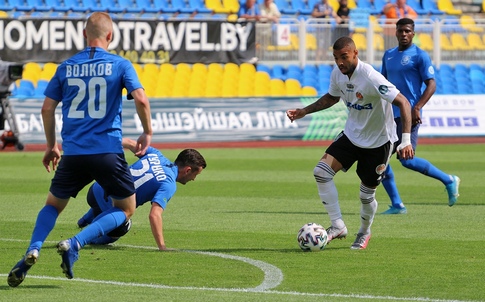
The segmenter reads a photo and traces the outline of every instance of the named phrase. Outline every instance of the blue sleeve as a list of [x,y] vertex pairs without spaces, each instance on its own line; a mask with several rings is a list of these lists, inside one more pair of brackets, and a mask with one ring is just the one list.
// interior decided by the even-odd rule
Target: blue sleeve
[[387,72],[386,63],[387,51],[386,51],[383,56],[382,59],[381,73],[387,80]]
[[420,59],[420,61],[418,65],[420,74],[423,80],[424,81],[435,78],[435,71],[430,58],[428,54],[424,51],[420,51],[419,61]]
[[123,60],[120,64],[120,66],[124,72],[124,86],[126,89],[128,93],[130,93],[135,90],[143,87],[140,82],[137,74],[132,64],[127,60]]

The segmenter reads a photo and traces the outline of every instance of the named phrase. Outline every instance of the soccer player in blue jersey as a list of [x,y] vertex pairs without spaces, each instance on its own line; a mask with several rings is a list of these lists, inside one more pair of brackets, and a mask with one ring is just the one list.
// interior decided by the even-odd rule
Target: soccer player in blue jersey
[[[412,111],[412,118],[411,141],[414,151],[417,147],[418,133],[421,122],[421,110],[432,96],[436,89],[436,83],[434,77],[434,69],[428,54],[413,43],[413,39],[415,35],[414,26],[414,21],[409,18],[402,18],[396,24],[396,35],[398,42],[398,46],[390,49],[385,52],[382,60],[382,68],[381,73],[401,91],[411,103]],[[456,202],[459,195],[458,191],[460,180],[457,176],[448,174],[440,170],[425,159],[417,157],[410,159],[404,159],[400,158],[398,153],[397,157],[403,166],[409,169],[419,172],[424,175],[434,178],[440,181],[444,184],[448,194],[448,205],[453,206]],[[390,165],[388,166],[382,183],[391,200],[392,205],[383,214],[406,214],[407,210],[400,197],[394,178],[394,174]],[[404,137],[400,124],[400,111],[398,107],[393,106],[394,115],[400,140]],[[424,91],[422,90],[423,82],[425,87]]]
[[[202,155],[196,150],[192,149],[186,149],[179,153],[176,159],[173,163],[168,159],[158,150],[150,146],[144,156],[138,156],[139,160],[134,163],[129,167],[135,184],[136,192],[136,208],[148,202],[151,202],[151,209],[149,215],[151,230],[159,250],[167,250],[163,234],[163,221],[162,216],[167,204],[175,193],[177,188],[176,183],[180,183],[184,185],[193,180],[206,168],[206,162]],[[92,223],[104,212],[110,211],[113,206],[110,197],[106,196],[105,190],[96,182],[89,189],[87,197],[87,201],[91,208],[78,222],[78,227],[84,227]],[[127,233],[131,226],[131,219],[127,222],[109,233],[94,239],[88,244],[106,244],[114,242]],[[136,152],[136,143],[134,140],[123,138],[123,146],[129,149],[133,152]]]
[[[126,88],[130,99],[134,99],[143,130],[136,144],[136,154],[140,156],[146,152],[151,142],[152,135],[150,105],[147,97],[130,62],[107,51],[113,36],[113,25],[110,16],[105,13],[93,13],[88,19],[83,32],[88,44],[85,49],[59,65],[44,93],[46,97],[41,110],[47,146],[42,162],[47,171],[55,170],[45,205],[38,214],[29,246],[24,257],[15,265],[8,275],[7,282],[12,288],[21,284],[30,268],[36,263],[43,244],[47,237],[54,227],[59,214],[63,211],[71,197],[76,197],[79,191],[95,179],[112,199],[114,204],[112,209],[101,214],[96,223],[92,223],[75,236],[58,243],[57,248],[62,258],[61,267],[67,278],[73,278],[73,264],[78,258],[78,251],[91,240],[107,233],[125,223],[135,211],[136,204],[134,183],[124,156],[121,121],[122,103],[122,89]],[[56,139],[56,124],[55,109],[62,101],[62,159]]]

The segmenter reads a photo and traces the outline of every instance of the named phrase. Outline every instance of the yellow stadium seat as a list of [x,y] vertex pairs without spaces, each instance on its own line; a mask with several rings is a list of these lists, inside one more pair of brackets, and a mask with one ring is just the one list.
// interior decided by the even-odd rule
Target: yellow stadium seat
[[462,14],[462,10],[458,9],[455,8],[453,2],[450,0],[437,0],[437,6],[439,10],[443,11],[447,14],[452,15],[460,15]]
[[192,65],[192,73],[197,74],[207,74],[207,66],[205,64],[201,63],[196,63]]
[[285,80],[286,95],[289,96],[300,96],[301,94],[301,85],[299,81],[295,79],[290,79],[292,78]]
[[219,13],[224,14],[231,13],[231,11],[223,6],[221,0],[205,0],[205,6],[209,9],[215,12],[215,13]]
[[304,86],[301,90],[301,95],[306,96],[317,96],[318,94],[317,90],[314,87],[310,86]]
[[479,33],[484,32],[484,28],[482,27],[478,27],[473,17],[469,15],[462,15],[460,18],[460,23],[462,27],[470,32],[474,32]]
[[385,46],[384,39],[382,35],[380,34],[375,34],[374,37],[373,42],[373,46],[375,50],[383,51]]
[[163,74],[170,73],[175,73],[175,66],[172,64],[168,63],[164,63],[160,65],[159,70],[160,73],[165,73]]
[[459,33],[452,33],[450,39],[450,41],[453,47],[458,50],[471,50],[473,49],[468,43],[463,35]]
[[420,43],[420,48],[427,51],[432,51],[434,48],[434,43],[432,38],[430,34],[426,33],[419,33],[418,36]]
[[207,68],[208,68],[208,72],[214,72],[219,73],[219,71],[222,75],[223,69],[223,65],[218,63],[210,63]]
[[259,97],[266,96],[270,96],[270,75],[266,72],[261,71],[257,71],[255,74],[254,81],[254,95]]
[[364,51],[367,50],[367,40],[365,35],[361,33],[354,33],[352,36],[352,38],[355,44],[357,49],[360,50]]
[[239,67],[240,70],[240,74],[250,74],[254,75],[256,73],[256,69],[254,65],[249,63],[242,63]]
[[0,11],[0,18],[8,18],[9,16],[9,14],[8,13],[4,11]]
[[190,65],[186,63],[179,63],[175,65],[176,73],[186,73],[190,74],[192,70]]
[[240,6],[240,5],[238,0],[222,0],[222,4],[224,8],[225,9],[227,10],[229,14],[237,14],[239,10]]
[[357,4],[355,0],[348,0],[348,1],[347,5],[349,9],[353,9],[357,8]]
[[451,43],[450,39],[444,34],[440,34],[440,41],[441,49],[447,51],[452,51],[457,50]]
[[139,77],[140,79],[143,74],[143,67],[142,65],[137,63],[133,63],[132,65],[134,68],[138,76],[138,79]]
[[[376,16],[372,15],[369,16],[369,21],[373,26],[374,32],[378,33],[382,33],[384,30],[382,26],[380,25],[379,21]],[[367,30],[363,31],[366,32],[366,31]]]
[[309,50],[316,50],[317,48],[317,41],[316,36],[310,33],[306,33],[305,41],[306,49]]
[[339,3],[338,0],[329,0],[328,3],[332,8],[335,12],[337,11],[339,7]]
[[285,83],[283,80],[274,78],[276,79],[270,79],[270,95],[275,97],[280,96],[286,96],[286,92]]
[[39,75],[42,70],[42,66],[35,62],[29,62],[25,64],[24,63],[24,68],[23,70],[24,72],[27,71],[38,73],[39,73]]
[[40,80],[47,80],[49,81],[54,75],[57,69],[57,65],[58,66],[56,63],[48,62],[49,63],[45,63],[42,67],[42,70],[39,77]]
[[485,45],[478,34],[476,33],[470,33],[469,35],[468,33],[467,40],[468,43],[473,49],[478,50],[485,50]]

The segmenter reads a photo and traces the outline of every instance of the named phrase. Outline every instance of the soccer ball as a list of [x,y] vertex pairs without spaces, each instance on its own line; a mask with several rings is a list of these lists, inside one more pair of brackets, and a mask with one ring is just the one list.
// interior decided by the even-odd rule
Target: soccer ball
[[327,232],[323,226],[316,223],[308,223],[302,226],[298,232],[297,238],[300,248],[304,251],[320,251],[324,249],[327,243]]

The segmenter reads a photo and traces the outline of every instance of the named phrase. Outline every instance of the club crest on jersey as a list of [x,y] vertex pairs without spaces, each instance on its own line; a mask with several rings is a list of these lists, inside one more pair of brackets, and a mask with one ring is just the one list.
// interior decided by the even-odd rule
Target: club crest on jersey
[[402,57],[401,62],[402,65],[406,65],[409,64],[410,60],[411,62],[411,57],[407,55],[406,55]]
[[354,90],[354,85],[349,83],[350,84],[346,84],[347,88],[352,90],[353,88]]
[[363,99],[363,95],[359,92],[356,92],[356,96],[359,100]]
[[389,90],[389,88],[385,85],[381,85],[378,87],[378,91],[382,94],[386,94]]
[[375,171],[377,171],[375,172],[379,175],[382,175],[386,169],[386,165],[385,164],[381,164],[377,166]]

